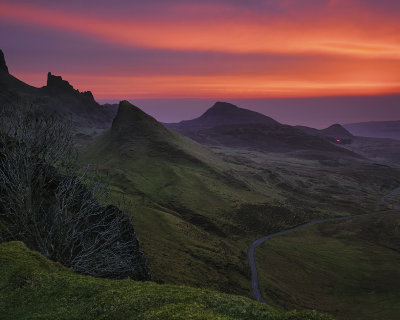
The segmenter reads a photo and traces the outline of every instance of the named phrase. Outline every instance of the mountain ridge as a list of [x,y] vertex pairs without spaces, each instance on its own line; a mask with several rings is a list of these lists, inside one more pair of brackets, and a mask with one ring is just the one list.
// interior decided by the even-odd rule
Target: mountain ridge
[[0,49],[0,100],[3,104],[16,105],[22,103],[33,104],[39,107],[55,113],[65,118],[70,118],[78,132],[95,128],[104,129],[109,127],[115,115],[116,110],[112,108],[103,107],[95,101],[93,94],[89,91],[85,91],[81,92],[60,76],[53,75],[50,71],[47,75],[47,84],[40,88],[34,87],[25,83],[12,75],[8,71],[3,52]]
[[[229,103],[223,102],[217,102],[202,115],[196,119],[183,121],[179,123],[169,124],[164,124],[165,126],[202,144],[215,147],[224,147],[257,151],[264,152],[275,152],[282,153],[310,150],[314,152],[318,152],[320,157],[326,157],[328,153],[332,154],[336,153],[345,157],[359,157],[359,156],[345,149],[338,147],[330,142],[336,142],[336,139],[327,140],[325,135],[320,135],[313,132],[309,132],[287,125],[282,124],[275,120],[260,113],[238,107]],[[329,131],[338,130],[337,126],[333,126]],[[296,154],[301,157],[304,156],[303,152]]]

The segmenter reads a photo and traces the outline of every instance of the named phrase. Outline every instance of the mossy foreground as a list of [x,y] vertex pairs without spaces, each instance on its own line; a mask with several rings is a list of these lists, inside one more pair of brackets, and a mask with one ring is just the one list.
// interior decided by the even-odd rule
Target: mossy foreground
[[278,320],[283,319],[314,320],[331,318],[312,311],[297,313],[280,313],[247,298],[187,287],[168,285],[160,285],[149,282],[136,282],[132,280],[109,280],[80,275],[76,274],[59,264],[50,261],[40,254],[30,250],[21,242],[7,242],[0,245],[0,319],[137,319],[271,319]]

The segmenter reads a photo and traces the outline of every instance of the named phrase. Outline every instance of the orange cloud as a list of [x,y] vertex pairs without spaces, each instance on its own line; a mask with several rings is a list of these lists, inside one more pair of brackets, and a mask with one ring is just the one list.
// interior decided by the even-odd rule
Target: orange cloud
[[[364,57],[381,57],[400,58],[400,28],[399,23],[385,21],[382,17],[366,14],[355,21],[335,15],[321,18],[308,16],[294,20],[270,15],[252,13],[240,14],[212,19],[199,19],[194,10],[189,6],[184,6],[179,13],[186,17],[183,21],[172,19],[155,20],[133,17],[131,21],[121,21],[114,18],[99,18],[46,9],[32,5],[20,5],[12,3],[2,3],[0,7],[0,16],[5,20],[25,24],[33,24],[76,32],[96,37],[101,40],[128,46],[177,50],[188,50],[215,51],[239,53],[319,53],[349,55]],[[206,5],[201,12],[212,12],[221,8]],[[191,21],[190,15],[195,15]],[[370,17],[367,22],[365,17]]]
[[[331,0],[329,5],[319,12],[311,10],[299,16],[294,10],[286,16],[246,11],[242,13],[231,7],[226,14],[223,7],[212,5],[196,5],[172,6],[164,17],[152,19],[148,17],[135,16],[130,20],[67,12],[31,5],[20,5],[13,3],[0,3],[0,16],[2,20],[21,25],[35,25],[52,28],[92,37],[105,42],[122,46],[190,52],[218,51],[230,55],[246,54],[244,58],[251,60],[251,54],[273,54],[284,57],[300,57],[285,64],[286,59],[276,59],[276,65],[244,63],[238,66],[221,63],[221,67],[205,74],[179,74],[179,66],[171,66],[170,74],[156,74],[143,72],[140,76],[121,74],[63,74],[74,86],[82,90],[92,90],[97,99],[116,98],[194,97],[220,97],[242,98],[322,96],[327,95],[374,95],[400,92],[400,22],[389,16],[385,17],[361,7],[351,9],[339,14],[334,9],[352,1]],[[38,84],[43,75],[20,73],[16,75],[31,83]],[[290,7],[294,2],[290,0],[281,1],[282,6]],[[199,64],[208,63],[202,60]]]
[[[83,90],[91,90],[97,99],[121,99],[121,97],[132,99],[159,98],[182,98],[186,97],[197,98],[247,98],[290,97],[333,96],[360,95],[373,95],[390,94],[394,92],[400,92],[400,80],[387,82],[383,81],[364,80],[360,79],[352,82],[335,81],[303,80],[297,79],[287,80],[261,76],[221,76],[217,75],[205,76],[171,76],[121,76],[97,75],[65,74],[64,78],[69,79],[74,86]],[[33,83],[40,76],[36,74],[20,74],[21,78],[28,82]]]

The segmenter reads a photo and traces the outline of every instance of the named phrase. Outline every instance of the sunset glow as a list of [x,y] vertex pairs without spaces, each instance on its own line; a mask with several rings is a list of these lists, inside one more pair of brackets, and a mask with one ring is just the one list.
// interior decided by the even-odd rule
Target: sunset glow
[[[81,90],[92,90],[97,99],[115,99],[127,97],[147,98],[172,97],[224,97],[241,98],[370,95],[400,93],[400,21],[393,13],[400,8],[392,1],[379,2],[351,0],[319,1],[313,0],[301,1],[301,6],[295,1],[254,1],[251,6],[235,1],[150,1],[148,6],[130,1],[129,10],[110,12],[104,1],[82,3],[80,9],[43,0],[34,2],[22,1],[18,4],[8,1],[0,1],[1,24],[10,28],[35,30],[40,41],[45,41],[46,35],[59,41],[75,39],[86,43],[81,47],[73,45],[77,51],[85,50],[86,58],[73,53],[73,49],[55,71],[52,67],[51,60],[44,54],[34,66],[28,64],[32,60],[10,66],[16,76],[37,86],[44,85],[46,71],[50,69],[61,74]],[[115,57],[106,56],[102,48],[107,52],[115,50]],[[51,55],[52,43],[49,39],[47,55]]]

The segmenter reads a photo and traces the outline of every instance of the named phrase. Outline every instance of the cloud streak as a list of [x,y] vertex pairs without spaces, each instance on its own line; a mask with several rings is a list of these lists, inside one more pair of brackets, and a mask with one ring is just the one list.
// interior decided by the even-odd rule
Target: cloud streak
[[[108,1],[76,1],[62,2],[45,0],[12,2],[0,0],[1,38],[5,52],[21,56],[32,54],[37,62],[32,63],[33,56],[18,60],[17,66],[10,65],[18,77],[37,85],[43,84],[43,74],[48,71],[60,73],[80,89],[92,90],[97,98],[108,99],[132,97],[143,98],[166,97],[227,97],[240,98],[369,95],[400,93],[400,20],[397,13],[400,6],[392,1],[352,0],[278,0],[242,2],[222,0],[208,1],[131,1],[117,0],[112,4]],[[22,43],[29,43],[29,48],[20,49]],[[58,54],[54,47],[63,49]]]
[[327,14],[325,10],[305,14],[301,16],[291,14],[287,17],[277,16],[273,14],[241,11],[237,8],[226,10],[219,5],[185,5],[167,10],[172,16],[154,20],[140,16],[129,19],[118,19],[111,17],[95,17],[36,6],[11,3],[0,3],[0,16],[7,21],[27,25],[31,24],[54,28],[92,36],[100,40],[120,45],[138,47],[175,50],[217,51],[232,53],[308,53],[354,55],[360,57],[381,57],[400,58],[399,26],[387,21],[383,17],[371,15],[368,11],[358,14],[355,21],[337,14]]

